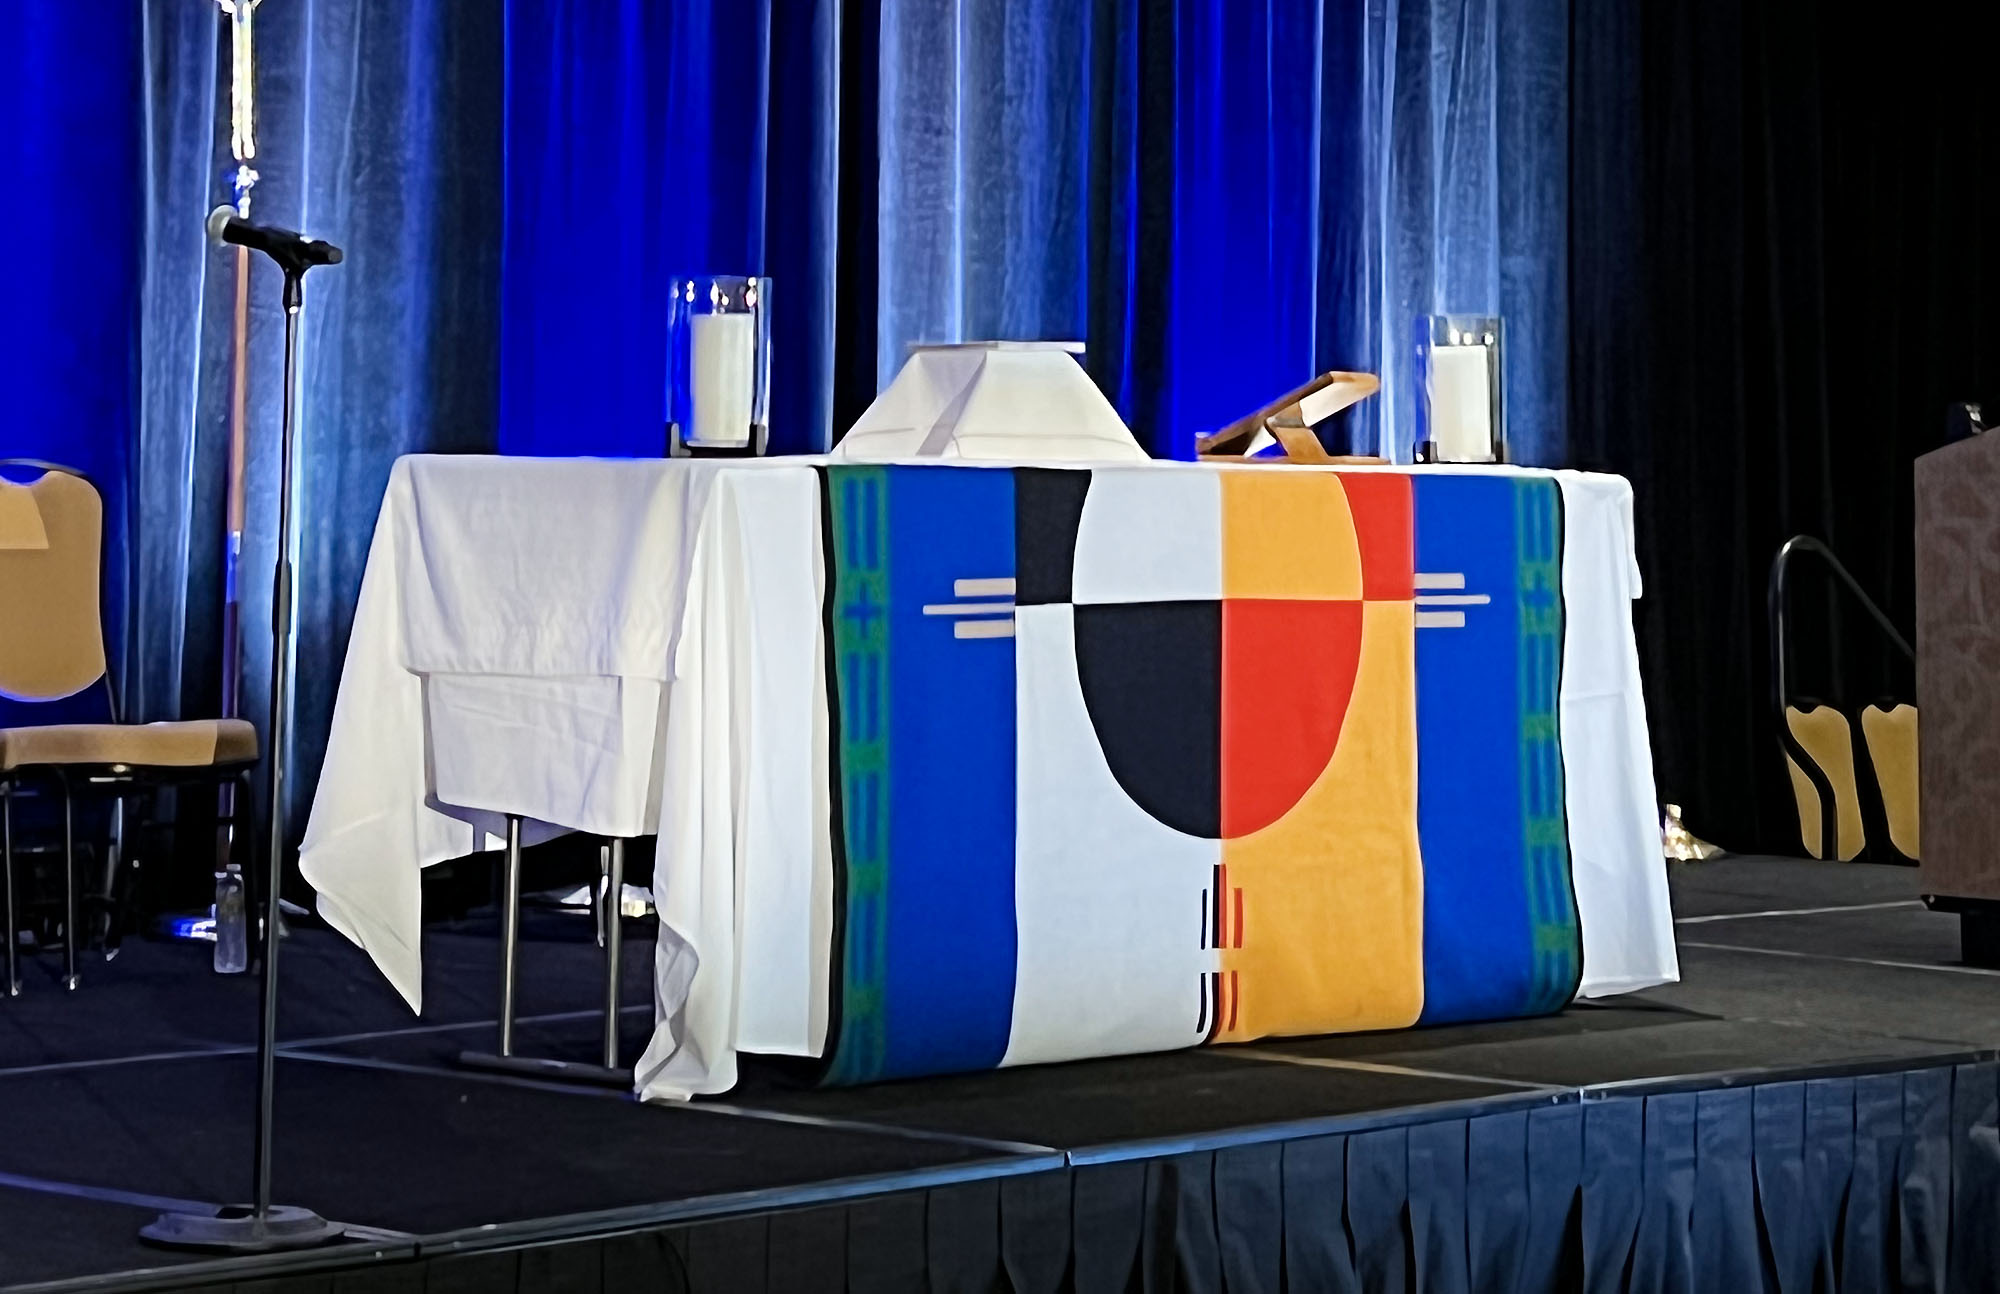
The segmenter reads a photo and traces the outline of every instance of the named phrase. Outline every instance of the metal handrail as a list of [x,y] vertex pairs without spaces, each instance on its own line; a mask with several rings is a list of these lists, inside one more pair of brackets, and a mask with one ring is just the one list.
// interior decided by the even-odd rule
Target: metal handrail
[[1797,553],[1810,553],[1821,558],[1858,601],[1891,642],[1907,658],[1915,662],[1915,650],[1826,544],[1807,535],[1797,535],[1783,543],[1774,557],[1770,575],[1767,602],[1772,648],[1773,703],[1780,743],[1798,770],[1813,784],[1821,805],[1821,851],[1836,857],[1839,849],[1837,816],[1831,784],[1816,762],[1803,750],[1791,732],[1786,713],[1789,704],[1790,608],[1788,577],[1791,559]]
[[1894,645],[1906,658],[1915,661],[1914,649],[1891,621],[1826,545],[1810,536],[1798,535],[1784,542],[1772,562],[1768,600],[1768,610],[1772,634],[1774,699],[1781,716],[1789,700],[1787,683],[1790,657],[1788,574],[1790,560],[1795,553],[1811,553],[1822,558]]

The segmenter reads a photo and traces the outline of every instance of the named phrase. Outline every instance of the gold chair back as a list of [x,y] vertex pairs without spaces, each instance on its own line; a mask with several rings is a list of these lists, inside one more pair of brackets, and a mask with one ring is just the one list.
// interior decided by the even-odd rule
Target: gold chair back
[[99,606],[103,501],[87,480],[66,471],[49,470],[27,486],[0,479],[0,693],[20,700],[52,700],[78,693],[99,680],[107,669]]

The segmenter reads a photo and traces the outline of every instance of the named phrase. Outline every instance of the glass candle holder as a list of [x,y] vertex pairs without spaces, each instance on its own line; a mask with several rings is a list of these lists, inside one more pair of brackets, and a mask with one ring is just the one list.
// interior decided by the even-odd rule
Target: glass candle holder
[[1506,462],[1502,365],[1502,321],[1495,316],[1433,315],[1416,319],[1416,415],[1415,454],[1418,462],[1465,463]]
[[765,454],[768,442],[770,338],[769,308],[770,278],[730,275],[707,275],[673,279],[668,334],[667,450],[671,456],[749,456]]

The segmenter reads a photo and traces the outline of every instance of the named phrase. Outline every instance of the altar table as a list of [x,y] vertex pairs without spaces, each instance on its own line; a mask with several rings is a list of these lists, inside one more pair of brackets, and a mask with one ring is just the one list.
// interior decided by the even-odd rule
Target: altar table
[[528,840],[565,831],[657,836],[656,1032],[636,1071],[641,1095],[671,1099],[728,1090],[740,1051],[822,1058],[825,1082],[841,1083],[1292,1035],[1536,1014],[1677,978],[1630,604],[1639,591],[1628,484],[1614,476],[1508,468],[1338,468],[1170,464],[968,466],[410,456],[396,464],[377,525],[301,864],[328,921],[364,948],[413,1007],[421,1009],[420,868],[495,845],[506,814],[529,819]]

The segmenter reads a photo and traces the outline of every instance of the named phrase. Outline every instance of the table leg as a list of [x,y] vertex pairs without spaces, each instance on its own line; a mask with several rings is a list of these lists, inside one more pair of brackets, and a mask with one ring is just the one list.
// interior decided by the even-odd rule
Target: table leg
[[604,1032],[603,1064],[606,1069],[617,1069],[619,1061],[620,1015],[622,978],[622,923],[621,919],[625,840],[615,837],[608,845],[608,882],[603,903],[603,930],[607,969]]
[[507,820],[501,919],[501,951],[502,973],[498,1055],[504,1058],[513,1055],[516,1006],[522,859],[521,846],[522,819],[517,815],[508,815]]
[[[619,984],[620,933],[614,907],[602,904],[611,915],[599,925],[609,961],[605,1050],[607,1064],[601,1065],[514,1054],[521,876],[520,817],[509,816],[502,903],[502,990],[500,1047],[497,1053],[463,1052],[458,1059],[461,1066],[536,1080],[566,1082],[630,1089],[634,1072],[616,1067]],[[615,839],[608,847],[605,866],[610,873],[613,895],[622,892],[624,841]]]

